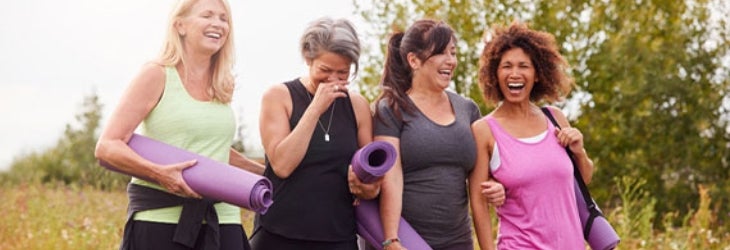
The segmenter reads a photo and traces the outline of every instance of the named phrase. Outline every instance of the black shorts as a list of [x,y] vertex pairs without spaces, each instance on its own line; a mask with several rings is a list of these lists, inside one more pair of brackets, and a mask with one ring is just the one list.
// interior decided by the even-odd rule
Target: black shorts
[[[133,231],[131,235],[131,250],[182,250],[203,249],[204,236],[207,229],[205,226],[201,227],[195,247],[191,249],[181,244],[172,241],[177,224],[160,223],[141,221],[133,221]],[[251,249],[245,232],[241,224],[220,224],[220,249],[247,250]]]
[[270,250],[274,249],[279,250],[318,250],[322,249],[333,250],[358,250],[358,245],[356,239],[345,241],[332,242],[320,241],[299,240],[287,238],[267,231],[259,226],[253,232],[250,240],[252,249],[257,250]]

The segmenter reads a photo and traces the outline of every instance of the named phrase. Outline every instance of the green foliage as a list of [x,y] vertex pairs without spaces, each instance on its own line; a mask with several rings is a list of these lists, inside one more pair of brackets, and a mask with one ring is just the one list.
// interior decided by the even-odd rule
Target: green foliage
[[614,178],[617,184],[619,190],[618,194],[621,200],[621,206],[616,208],[608,218],[617,223],[616,229],[618,234],[624,238],[633,239],[649,239],[653,233],[653,227],[652,223],[656,217],[655,208],[658,199],[651,196],[648,191],[644,188],[646,181],[642,179],[637,180],[629,176],[625,176],[620,178]]
[[54,146],[41,152],[35,152],[17,158],[11,164],[9,173],[3,173],[2,179],[12,183],[34,182],[49,183],[61,182],[66,184],[83,185],[89,185],[104,189],[124,189],[129,177],[110,171],[98,165],[97,161],[94,156],[94,150],[98,136],[100,125],[102,106],[99,102],[98,97],[95,93],[84,98],[81,114],[76,115],[76,121],[80,127],[76,128],[70,124],[67,124],[63,135]]
[[[647,181],[643,179],[637,179],[627,176],[619,178],[614,178],[619,188],[618,194],[622,205],[613,209],[607,216],[621,238],[620,249],[675,249],[679,250],[690,249],[728,249],[730,236],[725,229],[716,226],[720,222],[716,219],[719,212],[710,208],[711,199],[709,194],[710,189],[703,186],[698,187],[699,202],[696,210],[692,210],[683,216],[678,212],[670,212],[661,217],[661,221],[657,221],[655,209],[658,199],[649,194],[645,188]],[[664,226],[664,231],[654,230],[653,224],[660,223]],[[679,226],[675,226],[675,221],[680,221]]]
[[[597,165],[591,188],[598,201],[609,207],[623,201],[621,196],[610,192],[614,177],[625,176],[645,180],[644,188],[654,197],[663,197],[655,206],[655,212],[662,215],[676,210],[685,215],[699,200],[698,184],[715,184],[711,192],[720,211],[730,211],[730,149],[728,93],[730,86],[728,59],[730,55],[730,12],[722,0],[675,1],[667,0],[612,1],[594,0],[521,1],[511,0],[468,0],[464,1],[434,0],[389,1],[385,0],[354,0],[358,12],[370,26],[370,30],[380,41],[380,51],[371,51],[363,66],[362,83],[372,93],[379,80],[385,43],[392,27],[403,27],[422,17],[433,17],[448,21],[457,32],[459,39],[459,65],[454,80],[454,89],[462,95],[471,97],[481,105],[483,113],[489,112],[475,86],[477,57],[482,48],[483,31],[494,24],[505,25],[515,20],[525,21],[533,28],[554,34],[563,54],[572,66],[571,72],[576,81],[575,89],[564,103],[555,104],[569,111],[574,124],[586,135],[586,148]],[[718,221],[730,221],[729,215],[720,213]],[[681,223],[680,218],[674,218],[673,224]]]
[[[627,175],[640,176],[646,179],[648,188],[654,196],[667,198],[656,207],[659,212],[673,211],[688,212],[688,203],[695,204],[698,200],[698,183],[716,183],[727,187],[730,168],[726,160],[730,155],[728,149],[727,120],[721,118],[728,114],[723,107],[723,101],[730,85],[730,81],[718,59],[727,56],[728,36],[712,37],[712,33],[728,34],[728,28],[714,30],[708,19],[710,9],[706,2],[700,1],[693,4],[673,1],[643,1],[634,5],[626,3],[597,3],[591,6],[592,11],[591,32],[605,34],[605,41],[594,47],[595,51],[586,61],[586,71],[578,82],[581,88],[592,95],[592,99],[582,105],[583,113],[576,122],[591,139],[590,146],[599,150],[593,156],[597,163],[596,182],[603,183],[614,176]],[[706,41],[717,41],[719,46],[709,46]],[[717,197],[729,197],[727,192]]]

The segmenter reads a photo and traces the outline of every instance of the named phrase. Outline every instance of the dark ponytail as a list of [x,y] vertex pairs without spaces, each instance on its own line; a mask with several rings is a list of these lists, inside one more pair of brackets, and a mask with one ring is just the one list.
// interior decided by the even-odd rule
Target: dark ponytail
[[[412,76],[412,72],[410,66],[407,62],[407,58],[404,58],[400,50],[401,43],[404,36],[404,32],[397,32],[391,35],[388,43],[383,74],[381,81],[382,94],[377,99],[376,103],[383,99],[387,102],[386,104],[391,108],[398,119],[402,121],[402,110],[409,114],[413,112],[413,107],[408,104],[406,91],[410,89],[412,84],[411,80]],[[379,115],[377,108],[375,116],[382,119]]]
[[[387,105],[391,109],[398,120],[403,121],[403,112],[409,114],[413,114],[416,108],[408,99],[407,92],[412,86],[412,69],[407,60],[408,53],[412,53],[422,62],[424,62],[434,55],[443,53],[447,46],[452,40],[456,40],[453,30],[447,24],[442,21],[427,19],[422,19],[417,21],[404,32],[397,32],[392,34],[388,42],[383,75],[381,82],[382,93],[375,102],[377,106],[381,100],[385,100]],[[382,120],[376,105],[375,116]]]

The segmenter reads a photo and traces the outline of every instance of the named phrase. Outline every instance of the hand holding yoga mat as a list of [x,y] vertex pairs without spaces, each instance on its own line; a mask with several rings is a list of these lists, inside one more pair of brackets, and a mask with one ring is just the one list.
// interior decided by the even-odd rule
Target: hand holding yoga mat
[[[182,171],[183,179],[191,189],[206,198],[225,202],[263,214],[272,203],[272,184],[267,178],[249,172],[179,148],[164,143],[138,134],[133,134],[128,143],[129,147],[142,157],[157,164],[172,164],[194,159],[198,160],[196,164]],[[100,165],[114,171],[126,174],[105,162],[100,161]]]
[[[392,144],[382,141],[374,141],[357,151],[353,157],[351,163],[354,172],[363,183],[371,183],[384,176],[387,171],[391,169],[395,162],[397,155],[396,149]],[[361,200],[359,204],[355,209],[357,224],[357,233],[372,246],[378,249],[383,249],[381,244],[385,239],[379,212],[379,204],[377,200]],[[402,245],[408,249],[417,250],[429,250],[431,248],[419,234],[401,217],[399,224],[398,236]]]
[[395,162],[396,158],[396,151],[393,145],[384,141],[374,141],[364,146],[355,153],[351,161],[353,171],[360,181],[364,183],[373,183],[379,178],[385,175],[386,172],[391,169]]

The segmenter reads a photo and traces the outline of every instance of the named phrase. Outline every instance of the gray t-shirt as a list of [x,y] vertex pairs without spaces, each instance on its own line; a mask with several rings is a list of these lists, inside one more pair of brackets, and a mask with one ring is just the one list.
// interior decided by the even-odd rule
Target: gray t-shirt
[[398,137],[400,141],[400,149],[404,181],[402,217],[435,249],[442,249],[457,246],[472,246],[471,222],[468,211],[468,202],[466,180],[475,163],[476,157],[476,148],[471,129],[471,123],[479,119],[481,115],[478,107],[472,100],[464,98],[453,92],[447,91],[456,118],[454,122],[444,126],[433,122],[417,109],[412,116],[402,111],[403,121],[398,120],[391,109],[387,107],[386,100],[381,100],[377,105],[379,117],[374,118],[374,135]]

